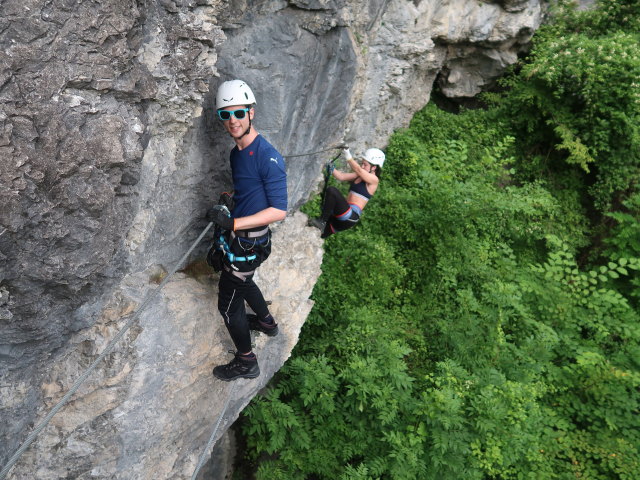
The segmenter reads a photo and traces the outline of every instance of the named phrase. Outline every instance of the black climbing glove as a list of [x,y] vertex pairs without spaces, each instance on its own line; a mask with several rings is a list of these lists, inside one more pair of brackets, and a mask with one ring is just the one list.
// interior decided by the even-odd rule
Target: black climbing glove
[[235,203],[231,194],[227,192],[223,192],[220,196],[218,202],[219,205],[223,205],[227,207],[232,212],[235,206]]
[[234,229],[234,219],[230,215],[228,208],[224,205],[216,205],[207,212],[206,217],[208,221],[215,223],[221,227],[224,230],[230,231]]

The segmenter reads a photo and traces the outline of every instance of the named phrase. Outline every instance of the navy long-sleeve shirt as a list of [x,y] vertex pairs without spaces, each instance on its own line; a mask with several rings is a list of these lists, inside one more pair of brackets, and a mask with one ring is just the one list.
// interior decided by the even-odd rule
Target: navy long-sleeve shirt
[[230,160],[234,189],[234,195],[235,207],[232,213],[234,219],[251,215],[270,207],[286,211],[288,203],[285,165],[282,155],[262,136],[258,135],[252,143],[240,151],[237,146],[233,148],[230,154]]

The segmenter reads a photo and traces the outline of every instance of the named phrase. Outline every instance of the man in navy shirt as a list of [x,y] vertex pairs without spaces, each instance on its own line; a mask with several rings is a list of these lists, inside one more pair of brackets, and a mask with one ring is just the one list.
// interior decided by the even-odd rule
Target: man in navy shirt
[[[253,125],[255,98],[250,88],[241,80],[226,81],[219,87],[216,98],[217,114],[225,129],[237,144],[230,153],[230,160],[234,190],[232,199],[228,194],[221,195],[221,201],[231,206],[231,217],[227,216],[223,209],[215,208],[208,217],[224,231],[225,246],[220,252],[221,264],[218,307],[237,350],[233,360],[227,364],[214,367],[213,373],[217,378],[227,381],[243,378],[256,378],[260,373],[256,356],[251,349],[250,329],[260,331],[274,337],[279,330],[258,287],[253,280],[255,269],[269,256],[271,248],[271,233],[268,224],[285,219],[287,209],[287,190],[284,160],[280,153],[256,131]],[[256,314],[247,316],[245,309],[245,300]]]

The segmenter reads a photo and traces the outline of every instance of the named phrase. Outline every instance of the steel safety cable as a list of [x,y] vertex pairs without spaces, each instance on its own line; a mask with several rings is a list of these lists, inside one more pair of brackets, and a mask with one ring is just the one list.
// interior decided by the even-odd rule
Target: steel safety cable
[[235,392],[235,389],[238,383],[237,379],[230,390],[225,403],[207,443],[199,459],[199,461],[191,477],[191,480],[195,480],[198,473],[206,461],[207,454],[211,449],[213,447],[215,436],[221,423],[221,421]]
[[207,232],[213,225],[213,221],[209,223],[189,249],[176,264],[172,270],[154,290],[143,302],[138,308],[134,314],[123,327],[109,343],[103,351],[77,380],[70,389],[64,396],[51,410],[39,425],[35,427],[24,442],[12,456],[6,465],[0,472],[0,479],[4,479],[9,471],[39,434],[47,425],[56,413],[62,408],[95,368],[111,351],[116,344],[136,320],[147,305],[151,302],[200,242]]
[[[237,379],[230,390],[222,410],[206,445],[201,455],[198,463],[190,480],[195,480],[198,473],[204,464],[206,460],[207,453],[210,451],[214,444],[214,439],[222,419],[235,392],[235,387],[239,384]],[[255,337],[250,332],[251,338],[251,343],[253,348],[255,348]],[[272,302],[268,301],[267,303],[269,304]]]
[[338,144],[326,149],[310,152],[303,153],[299,154],[283,155],[284,158],[292,158],[297,157],[308,156],[333,150],[338,149],[342,149],[347,148],[347,145],[343,144]]

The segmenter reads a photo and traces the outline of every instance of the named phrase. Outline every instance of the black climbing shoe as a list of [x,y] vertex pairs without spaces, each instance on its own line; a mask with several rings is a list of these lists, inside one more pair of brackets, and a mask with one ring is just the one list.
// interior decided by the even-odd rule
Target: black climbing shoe
[[213,372],[214,376],[224,381],[231,381],[240,378],[255,378],[259,376],[260,372],[257,360],[258,359],[250,360],[245,359],[236,352],[233,360],[229,363],[225,365],[221,365],[214,367]]
[[324,221],[319,218],[313,218],[308,221],[309,225],[317,228],[322,232],[323,232],[326,226],[326,222]]
[[249,324],[250,330],[258,331],[264,333],[268,336],[272,337],[277,335],[279,330],[278,326],[275,322],[269,323],[264,322],[258,319],[257,315],[253,314],[247,314],[246,316]]

